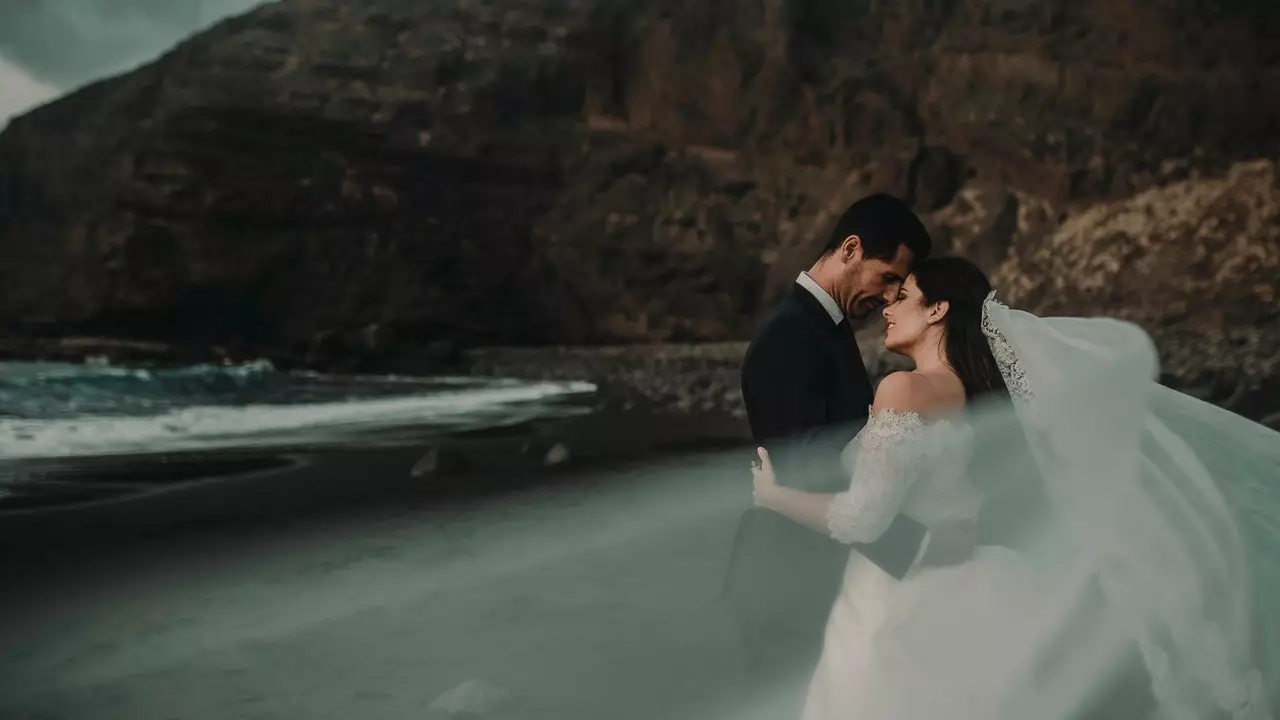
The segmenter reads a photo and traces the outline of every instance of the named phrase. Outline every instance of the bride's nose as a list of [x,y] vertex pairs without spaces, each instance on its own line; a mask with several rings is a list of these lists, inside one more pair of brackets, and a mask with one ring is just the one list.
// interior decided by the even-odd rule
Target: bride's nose
[[890,320],[892,315],[891,310],[892,304],[886,304],[882,309],[882,315],[885,320]]

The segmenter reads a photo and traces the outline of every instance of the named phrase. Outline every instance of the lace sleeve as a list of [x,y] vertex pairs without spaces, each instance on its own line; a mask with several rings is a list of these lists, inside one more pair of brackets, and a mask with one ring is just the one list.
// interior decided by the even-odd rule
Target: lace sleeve
[[834,496],[827,510],[828,533],[835,539],[846,544],[873,542],[886,531],[897,514],[914,480],[923,451],[921,445],[927,425],[917,413],[886,410],[874,413],[856,440],[857,455],[849,489]]

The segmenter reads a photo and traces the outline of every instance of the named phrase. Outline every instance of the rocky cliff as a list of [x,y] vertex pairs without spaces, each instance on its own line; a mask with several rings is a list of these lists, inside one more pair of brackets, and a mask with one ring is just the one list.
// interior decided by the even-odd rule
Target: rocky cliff
[[857,195],[884,189],[907,197],[929,218],[941,246],[971,255],[993,271],[1011,301],[1042,311],[1123,314],[1154,330],[1166,355],[1170,381],[1260,417],[1280,408],[1277,392],[1277,179],[1280,97],[1265,91],[1280,80],[1280,6],[1232,0],[845,0],[609,0],[283,0],[217,26],[134,73],[94,85],[14,121],[0,137],[0,324],[11,337],[93,335],[319,363],[426,368],[449,345],[632,343],[720,340],[745,337],[760,312],[812,257],[835,213]]

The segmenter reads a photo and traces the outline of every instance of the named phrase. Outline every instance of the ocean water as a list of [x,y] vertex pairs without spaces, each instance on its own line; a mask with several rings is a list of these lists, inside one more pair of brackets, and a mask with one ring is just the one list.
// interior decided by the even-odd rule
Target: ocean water
[[0,459],[60,458],[132,453],[369,442],[370,438],[396,431],[424,431],[489,426],[534,418],[587,411],[582,400],[594,394],[595,386],[585,382],[542,382],[462,377],[411,378],[391,376],[353,377],[278,371],[265,361],[239,365],[201,365],[168,369],[124,368],[97,361],[81,365],[50,363],[0,363]]

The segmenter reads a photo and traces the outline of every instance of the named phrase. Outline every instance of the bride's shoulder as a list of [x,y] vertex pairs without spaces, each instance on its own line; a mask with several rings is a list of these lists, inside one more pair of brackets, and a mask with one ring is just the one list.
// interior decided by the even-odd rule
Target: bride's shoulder
[[891,438],[914,434],[924,429],[926,424],[923,412],[922,395],[926,390],[921,383],[922,378],[911,372],[896,372],[885,377],[877,388],[867,425],[863,433],[865,442],[881,438]]
[[882,380],[877,388],[872,409],[873,413],[885,412],[921,414],[929,408],[930,382],[925,376],[907,370],[889,374]]
[[924,374],[912,371],[901,371],[892,373],[884,378],[876,390],[874,403],[871,409],[872,414],[901,415],[914,416],[922,421],[946,417],[952,409],[951,399],[935,380]]

